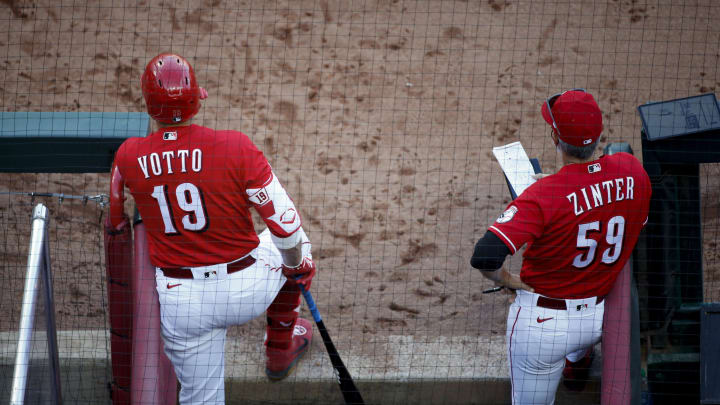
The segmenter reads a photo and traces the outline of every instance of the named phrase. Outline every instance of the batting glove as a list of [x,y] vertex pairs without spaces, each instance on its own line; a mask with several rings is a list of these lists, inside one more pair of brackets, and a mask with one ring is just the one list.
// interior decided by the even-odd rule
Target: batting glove
[[300,285],[304,286],[306,291],[310,289],[311,282],[316,272],[316,266],[310,257],[304,257],[300,264],[295,267],[289,267],[283,264],[282,267],[282,273],[286,276],[288,280]]

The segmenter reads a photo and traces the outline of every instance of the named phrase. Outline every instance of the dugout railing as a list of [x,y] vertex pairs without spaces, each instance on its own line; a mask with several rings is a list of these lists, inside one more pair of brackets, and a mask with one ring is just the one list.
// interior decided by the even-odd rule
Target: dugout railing
[[59,356],[53,294],[53,288],[47,231],[48,227],[49,215],[48,209],[43,204],[39,204],[34,207],[32,214],[32,227],[21,313],[16,354],[10,400],[11,405],[24,405],[28,387],[28,376],[31,363],[35,318],[39,293],[42,285],[42,297],[45,303],[46,332],[49,364],[49,387],[50,397],[45,399],[55,404],[61,404],[62,400],[59,364]]
[[[132,112],[0,112],[0,173],[108,173],[116,150],[128,137],[145,136],[150,127],[148,114]],[[33,246],[30,251],[28,269],[16,357],[13,366],[12,386],[8,391],[0,390],[0,401],[4,401],[6,394],[11,404],[23,403],[25,393],[42,396],[41,403],[46,403],[51,399],[58,404],[64,396],[67,402],[77,394],[94,403],[110,402],[108,395],[97,395],[96,389],[76,392],[94,366],[82,366],[77,370],[80,359],[64,358],[58,349],[58,333],[55,327],[55,315],[50,268],[47,227],[48,207],[40,205],[33,212],[34,231],[41,215],[45,218],[43,227],[42,244],[38,245],[33,231]],[[38,357],[37,332],[34,341],[32,328],[38,305],[36,290],[41,284],[45,286],[45,313],[47,325],[49,368],[43,364],[41,371],[32,361]],[[11,197],[26,196],[33,200],[37,198],[57,199],[60,204],[66,199],[82,199],[83,204],[93,200],[102,207],[106,201],[107,196],[99,195],[81,196],[33,190],[13,190],[1,193]],[[34,382],[33,372],[50,377],[52,381],[51,394],[47,393],[48,387],[42,387],[42,393],[35,387],[26,387]],[[75,342],[68,342],[68,337],[60,337],[61,343],[60,348],[67,351]],[[62,376],[61,373],[70,371],[72,375]],[[38,274],[44,277],[43,284],[38,279]],[[92,376],[93,381],[104,377]],[[60,381],[68,382],[61,386]]]

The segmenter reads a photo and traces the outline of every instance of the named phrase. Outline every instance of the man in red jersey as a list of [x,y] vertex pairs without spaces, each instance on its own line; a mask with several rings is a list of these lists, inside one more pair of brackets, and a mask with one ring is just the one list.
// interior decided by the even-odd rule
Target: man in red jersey
[[[517,295],[509,310],[506,334],[511,375],[513,404],[552,404],[562,374],[568,380],[586,379],[592,356],[592,348],[601,338],[605,298],[631,254],[647,218],[651,193],[650,181],[640,162],[630,154],[618,153],[593,160],[592,156],[603,128],[601,111],[592,96],[580,88],[549,97],[541,107],[542,116],[552,127],[551,137],[562,157],[563,167],[554,175],[542,176],[511,203],[476,245],[470,264],[496,283],[517,290]],[[526,244],[520,276],[516,276],[501,268],[507,254],[513,254]]]
[[[310,252],[310,244],[302,227],[299,213],[263,155],[245,134],[235,131],[218,131],[192,124],[191,119],[200,109],[200,100],[207,97],[207,92],[198,86],[192,66],[178,54],[160,54],[149,62],[142,76],[142,89],[149,114],[161,128],[144,138],[129,138],[119,147],[111,174],[111,225],[117,229],[123,221],[124,187],[129,187],[147,230],[150,261],[156,268],[156,282],[160,304],[162,333],[166,352],[173,365],[181,385],[180,400],[182,404],[224,404],[224,349],[227,326],[249,322],[267,310],[266,353],[266,374],[273,380],[285,378],[309,347],[312,337],[312,326],[307,320],[299,318],[300,284],[309,289],[316,270]],[[256,209],[268,228],[258,236],[254,230],[249,207]]]

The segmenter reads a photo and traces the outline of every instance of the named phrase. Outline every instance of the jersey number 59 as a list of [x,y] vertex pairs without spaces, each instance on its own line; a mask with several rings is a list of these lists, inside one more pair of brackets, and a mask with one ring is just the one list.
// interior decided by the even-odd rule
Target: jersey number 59
[[[178,185],[175,191],[175,195],[180,209],[188,213],[182,217],[181,222],[185,230],[196,232],[203,232],[207,227],[209,222],[207,218],[205,206],[201,190],[191,183],[183,183]],[[154,187],[153,192],[151,196],[157,200],[163,221],[165,234],[176,234],[178,233],[169,203],[167,192],[167,185],[159,185]]]
[[[610,265],[616,262],[621,255],[624,236],[625,220],[623,216],[614,216],[607,222],[605,240],[609,247],[603,251],[601,259],[603,263]],[[573,261],[573,266],[580,268],[585,268],[594,262],[598,242],[587,236],[593,232],[600,232],[600,221],[589,222],[591,223],[580,224],[577,237],[577,246],[578,250],[586,250],[585,252],[577,255]]]

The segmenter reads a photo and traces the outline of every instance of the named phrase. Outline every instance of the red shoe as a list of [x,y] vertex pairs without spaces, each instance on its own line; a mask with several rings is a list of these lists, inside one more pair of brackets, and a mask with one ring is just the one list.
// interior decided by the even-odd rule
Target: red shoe
[[279,349],[267,347],[266,352],[267,361],[266,366],[266,374],[272,381],[278,381],[287,377],[293,370],[298,362],[309,349],[312,338],[312,324],[307,320],[298,317],[293,333],[292,342],[289,349]]
[[582,358],[576,362],[571,362],[566,359],[566,363],[563,372],[563,383],[568,390],[578,392],[583,390],[589,378],[589,374],[594,357],[594,349],[590,348]]

